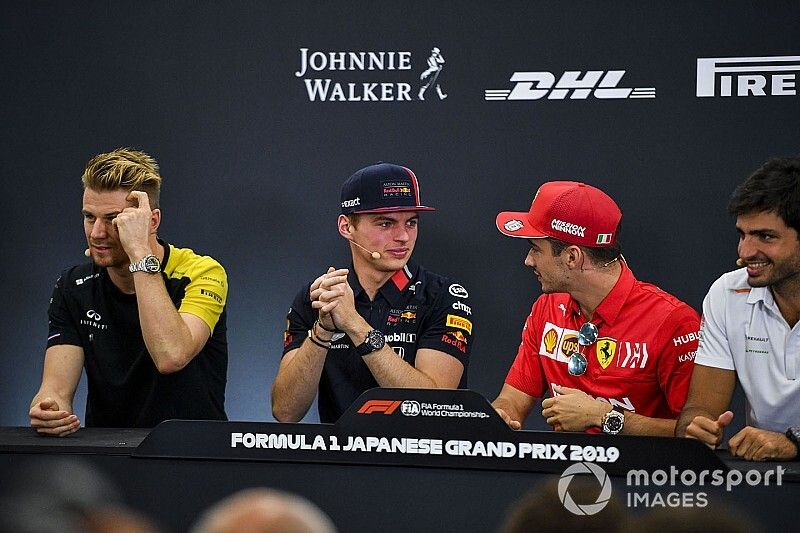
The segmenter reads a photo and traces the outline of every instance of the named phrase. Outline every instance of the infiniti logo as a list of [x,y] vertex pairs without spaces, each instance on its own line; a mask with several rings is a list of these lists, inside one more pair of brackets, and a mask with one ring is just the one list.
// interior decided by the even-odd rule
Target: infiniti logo
[[102,320],[101,319],[101,315],[97,312],[93,310],[89,310],[88,312],[87,310],[86,316],[90,319],[98,321]]

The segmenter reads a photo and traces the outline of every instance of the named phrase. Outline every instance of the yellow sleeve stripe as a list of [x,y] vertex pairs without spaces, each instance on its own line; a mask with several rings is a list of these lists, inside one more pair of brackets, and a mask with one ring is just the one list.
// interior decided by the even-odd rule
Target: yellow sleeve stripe
[[166,274],[171,277],[188,277],[190,281],[185,290],[185,294],[178,311],[182,313],[188,313],[199,317],[213,330],[217,323],[226,303],[228,289],[227,276],[223,267],[213,258],[206,256],[198,256],[191,250],[172,247]]

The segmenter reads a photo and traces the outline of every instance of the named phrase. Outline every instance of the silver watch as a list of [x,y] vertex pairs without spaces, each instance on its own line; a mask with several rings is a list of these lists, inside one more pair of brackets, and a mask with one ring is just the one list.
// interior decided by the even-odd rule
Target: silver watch
[[129,270],[131,273],[138,272],[144,272],[152,274],[160,272],[161,268],[161,264],[157,257],[152,254],[148,254],[138,261],[129,264]]
[[602,431],[607,434],[616,435],[620,433],[624,424],[624,411],[618,407],[614,407],[609,412],[605,414],[602,420]]

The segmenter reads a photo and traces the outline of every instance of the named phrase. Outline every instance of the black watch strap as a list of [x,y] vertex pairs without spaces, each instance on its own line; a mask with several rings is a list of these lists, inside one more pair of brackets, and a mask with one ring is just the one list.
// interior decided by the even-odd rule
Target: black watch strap
[[376,329],[372,329],[367,334],[363,343],[355,347],[357,354],[362,357],[370,354],[381,349],[385,344],[385,338],[382,332]]
[[798,448],[798,454],[800,457],[800,426],[793,427],[789,427],[785,434],[790,441]]

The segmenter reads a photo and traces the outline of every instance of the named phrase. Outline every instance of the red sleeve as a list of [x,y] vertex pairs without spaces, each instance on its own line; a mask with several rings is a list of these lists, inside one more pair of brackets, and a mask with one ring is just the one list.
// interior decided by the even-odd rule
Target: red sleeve
[[657,370],[659,383],[671,412],[677,419],[686,400],[699,338],[700,318],[697,312],[689,306],[684,304],[672,312],[661,328],[670,335],[665,339],[659,358]]
[[535,302],[522,330],[522,340],[515,359],[507,375],[505,383],[533,397],[539,398],[544,396],[547,386],[539,355],[540,335],[536,313],[541,298]]

